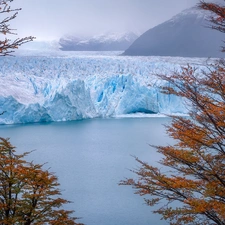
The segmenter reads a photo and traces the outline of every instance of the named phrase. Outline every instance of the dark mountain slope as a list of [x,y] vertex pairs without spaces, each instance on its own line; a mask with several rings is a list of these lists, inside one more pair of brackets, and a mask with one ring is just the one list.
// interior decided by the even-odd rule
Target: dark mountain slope
[[195,8],[191,8],[182,12],[171,19],[149,30],[139,37],[124,53],[124,55],[164,56],[170,56],[193,57],[224,57],[225,54],[220,51],[223,44],[222,40],[224,40],[224,34],[206,27],[208,25],[206,12]]

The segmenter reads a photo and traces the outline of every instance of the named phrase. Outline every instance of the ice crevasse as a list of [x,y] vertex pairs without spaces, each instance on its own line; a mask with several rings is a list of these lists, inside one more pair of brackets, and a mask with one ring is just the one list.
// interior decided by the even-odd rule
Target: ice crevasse
[[[182,58],[154,57],[95,56],[94,55],[88,56],[82,55],[73,57],[59,56],[27,56],[5,57],[0,60],[0,112],[5,112],[0,117],[0,124],[6,124],[57,121],[63,121],[78,120],[87,118],[110,117],[128,114],[143,113],[143,115],[158,113],[164,114],[181,113],[187,113],[187,108],[183,103],[183,99],[177,97],[172,95],[165,95],[160,92],[160,87],[166,83],[158,79],[154,74],[161,73],[169,73],[175,69],[179,69],[181,65],[187,65],[187,59]],[[192,59],[191,63],[196,64],[200,67],[203,67],[203,59]]]

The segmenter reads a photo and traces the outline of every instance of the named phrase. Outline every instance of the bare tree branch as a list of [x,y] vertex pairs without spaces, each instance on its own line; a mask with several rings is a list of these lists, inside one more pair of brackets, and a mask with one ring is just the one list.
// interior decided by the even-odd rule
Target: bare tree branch
[[[12,9],[10,5],[9,4],[14,1],[12,0],[4,0],[0,1],[0,14],[5,14],[9,15],[7,16],[1,21],[0,22],[0,33],[4,35],[4,36],[9,35],[17,35],[17,33],[15,31],[15,29],[10,28],[10,22],[16,18],[18,14],[18,12],[22,9],[20,8]],[[36,38],[32,36],[27,36],[29,37],[19,38],[18,38],[14,40],[8,39],[10,38],[5,38],[4,40],[0,40],[0,56],[7,56],[12,54],[21,45],[34,40]]]

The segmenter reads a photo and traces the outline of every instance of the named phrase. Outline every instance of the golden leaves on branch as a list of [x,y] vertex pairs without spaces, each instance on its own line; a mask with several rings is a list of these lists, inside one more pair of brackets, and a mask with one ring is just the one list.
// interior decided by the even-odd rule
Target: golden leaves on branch
[[76,223],[77,218],[72,216],[73,211],[66,210],[62,209],[64,205],[70,202],[60,197],[61,193],[57,179],[55,175],[47,170],[44,170],[42,165],[36,164],[32,162],[28,162],[23,158],[30,153],[24,153],[20,155],[16,154],[15,147],[6,139],[0,137],[0,224],[22,224],[26,225],[33,224],[65,224],[74,225],[80,223]]
[[225,218],[225,65],[222,60],[214,65],[209,65],[208,70],[202,71],[197,70],[189,65],[182,68],[181,72],[175,72],[171,76],[167,75],[158,75],[158,77],[167,82],[166,86],[162,88],[162,93],[178,96],[187,100],[190,111],[188,117],[175,116],[171,116],[172,120],[171,124],[166,127],[168,135],[176,141],[174,145],[162,146],[154,146],[162,156],[160,163],[162,167],[154,167],[136,158],[137,162],[140,164],[140,168],[134,171],[138,177],[137,179],[128,179],[120,183],[123,185],[131,185],[136,191],[135,193],[145,197],[146,203],[151,206],[155,205],[158,206],[161,202],[161,207],[153,212],[163,215],[162,218],[170,221],[170,224],[224,224]]

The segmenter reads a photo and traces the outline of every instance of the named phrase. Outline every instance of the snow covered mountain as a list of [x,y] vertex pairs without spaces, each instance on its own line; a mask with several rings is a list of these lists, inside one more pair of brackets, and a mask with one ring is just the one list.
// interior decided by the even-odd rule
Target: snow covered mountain
[[123,33],[109,33],[98,35],[88,38],[81,38],[74,36],[68,36],[64,37],[59,40],[59,43],[61,47],[61,50],[68,51],[123,51],[129,47],[138,36],[135,33],[131,32],[127,32]]
[[196,57],[224,57],[224,54],[220,52],[221,48],[221,45],[223,45],[224,35],[219,32],[206,27],[210,25],[207,19],[210,14],[204,10],[201,10],[197,8],[191,8],[186,10],[185,10],[171,19],[147,31],[138,38],[124,53],[124,55],[134,55],[169,56]]
[[90,55],[91,56],[78,55],[73,57],[66,55],[62,56],[61,54],[57,56],[32,56],[3,57],[0,61],[0,112],[6,111],[0,118],[0,124],[7,124],[52,121],[65,121],[82,119],[86,118],[107,117],[126,115],[134,113],[144,113],[148,114],[155,113],[186,113],[187,109],[182,103],[183,100],[174,96],[164,95],[160,93],[160,86],[165,84],[153,75],[158,72],[167,73],[189,62],[191,64],[197,64],[199,69],[203,69],[203,59],[172,58],[154,57],[133,57]]

